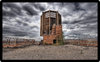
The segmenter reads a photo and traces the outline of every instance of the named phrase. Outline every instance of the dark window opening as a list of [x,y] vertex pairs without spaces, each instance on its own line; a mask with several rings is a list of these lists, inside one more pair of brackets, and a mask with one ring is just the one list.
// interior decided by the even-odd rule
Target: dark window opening
[[56,40],[53,40],[54,45],[56,42]]
[[46,31],[43,32],[46,36],[47,32]]
[[59,24],[61,25],[61,20],[59,20]]
[[53,26],[51,25],[56,24],[56,19],[55,18],[51,18],[51,24],[49,25]]
[[61,18],[59,18],[59,23],[61,26]]

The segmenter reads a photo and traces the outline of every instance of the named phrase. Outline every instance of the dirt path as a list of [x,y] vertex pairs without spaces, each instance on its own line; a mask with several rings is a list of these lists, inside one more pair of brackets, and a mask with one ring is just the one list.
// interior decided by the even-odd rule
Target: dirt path
[[49,46],[51,45],[47,46],[38,45],[40,46],[36,45],[33,45],[35,46],[31,46],[24,48],[20,48],[12,50],[14,51],[3,52],[3,60],[49,60],[47,59],[52,60],[92,60],[90,59],[94,60],[92,59],[97,59],[98,55],[97,52],[98,54],[97,50],[97,47],[84,47],[80,46],[70,45],[56,46]]

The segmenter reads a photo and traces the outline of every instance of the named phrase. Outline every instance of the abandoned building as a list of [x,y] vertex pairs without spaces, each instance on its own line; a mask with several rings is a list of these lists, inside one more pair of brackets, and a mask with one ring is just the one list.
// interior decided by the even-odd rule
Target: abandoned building
[[50,10],[43,12],[42,12],[40,26],[40,36],[43,36],[43,40],[42,43],[45,44],[62,44],[63,42],[62,28],[62,24],[61,15],[57,12],[59,11],[55,11]]

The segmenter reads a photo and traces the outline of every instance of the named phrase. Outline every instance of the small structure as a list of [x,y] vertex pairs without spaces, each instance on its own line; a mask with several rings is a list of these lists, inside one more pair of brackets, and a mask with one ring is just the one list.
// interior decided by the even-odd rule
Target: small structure
[[43,12],[41,16],[40,30],[40,36],[43,36],[43,40],[42,43],[45,44],[59,44],[63,43],[62,29],[61,15],[57,12],[59,11],[54,11],[48,10],[50,11]]

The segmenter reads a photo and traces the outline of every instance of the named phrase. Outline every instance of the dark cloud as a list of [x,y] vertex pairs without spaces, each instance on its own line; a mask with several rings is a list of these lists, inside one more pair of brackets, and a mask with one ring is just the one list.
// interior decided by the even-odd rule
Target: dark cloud
[[30,6],[26,5],[22,7],[24,8],[23,9],[28,12],[27,13],[27,14],[33,16],[34,15],[38,15],[38,13]]
[[72,22],[69,23],[72,24],[78,23],[84,20],[76,20]]
[[82,24],[93,23],[97,22],[97,17],[89,16],[91,17],[86,17],[85,19],[80,21],[79,23]]
[[79,4],[80,3],[74,3],[75,6],[74,11],[80,11],[78,10],[82,11],[85,11],[85,9],[81,8]]
[[28,24],[24,22],[23,22],[20,20],[16,20],[17,24],[19,25],[28,26]]
[[3,11],[3,16],[15,17],[17,15],[13,12]]
[[8,34],[13,34],[15,36],[27,36],[27,33],[26,32],[18,31],[14,29],[12,29],[8,27],[4,27],[3,30],[4,35],[5,34],[10,33]]
[[23,23],[24,26],[28,26],[28,24],[27,23]]
[[70,22],[66,21],[63,21],[62,24],[68,24]]
[[70,29],[75,29],[75,27],[70,27]]
[[[84,30],[93,31],[96,30],[97,32],[97,25],[88,25],[84,27],[82,27]],[[93,29],[94,29],[95,30],[93,30]]]
[[21,37],[25,36],[30,38],[34,38],[38,40],[39,37],[40,39],[40,19],[41,13],[50,9],[50,10],[54,10],[59,12],[61,14],[62,18],[63,32],[65,33],[64,35],[66,39],[71,38],[75,39],[76,38],[81,38],[79,39],[86,38],[97,38],[97,15],[98,15],[97,11],[98,7],[97,8],[97,3],[93,2],[92,3],[88,3],[84,2],[85,3],[79,2],[71,2],[73,3],[65,2],[55,2],[39,3],[36,2],[32,3],[18,3],[20,2],[14,3],[8,2],[4,2],[2,6],[2,10],[3,10],[2,14],[3,18],[3,35],[12,36],[17,36]]
[[10,2],[10,4],[8,1],[7,3],[3,3],[3,5],[4,7],[15,8],[20,10],[20,7],[19,6],[15,4]]
[[[3,11],[3,15],[5,16],[14,17],[17,15],[21,15],[22,14],[21,11],[21,7],[18,6],[18,5],[11,3],[3,3],[3,8],[2,7]],[[3,9],[4,7],[6,9]],[[6,10],[9,9],[9,11]]]
[[19,20],[16,20],[16,22],[20,25],[23,23]]
[[32,26],[31,29],[34,28],[39,29],[37,26]]
[[45,9],[45,7],[41,6],[38,2],[37,4],[31,3],[31,5],[35,7],[37,9],[41,11],[44,11]]
[[13,35],[18,36],[27,36],[28,34],[29,33],[17,31],[13,33],[16,33]]

